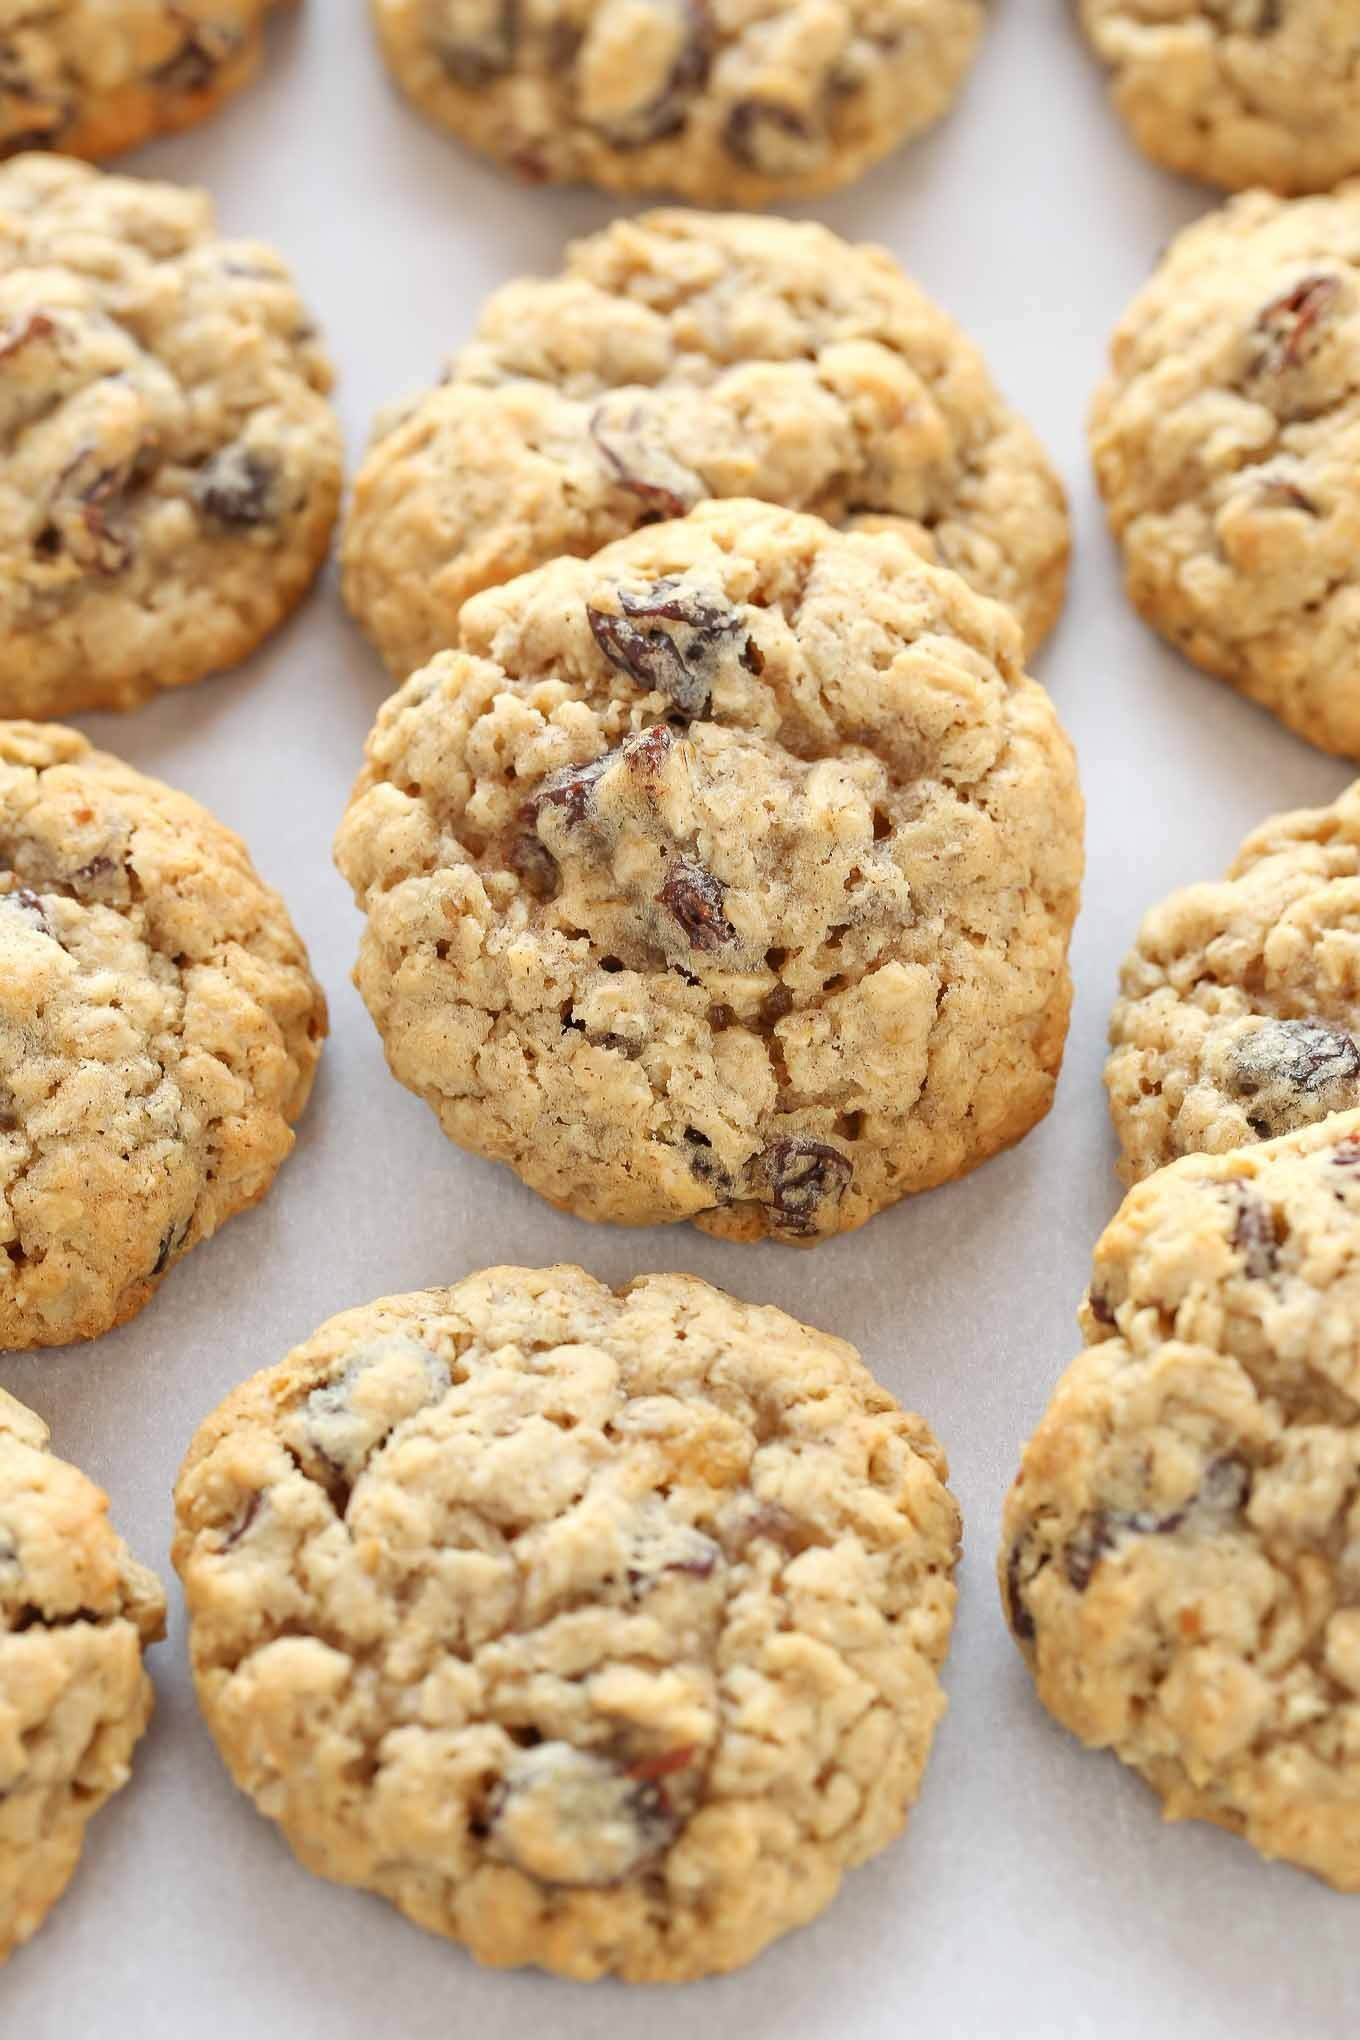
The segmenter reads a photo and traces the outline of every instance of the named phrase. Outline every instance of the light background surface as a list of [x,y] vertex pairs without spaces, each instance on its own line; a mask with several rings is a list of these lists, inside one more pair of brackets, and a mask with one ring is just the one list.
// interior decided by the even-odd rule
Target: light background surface
[[[831,1912],[731,1979],[647,1992],[487,1972],[374,1899],[315,1880],[229,1782],[194,1708],[177,1585],[167,1642],[152,1655],[160,1702],[131,1786],[97,1820],[76,1882],[35,1941],[0,1974],[0,2033],[7,2040],[427,2040],[453,2034],[488,2040],[686,2040],[697,2027],[724,2040],[879,2040],[918,2031],[1022,2040],[1341,2040],[1360,2024],[1360,1899],[1347,1899],[1205,1827],[1163,1828],[1152,1795],[1111,1758],[1084,1753],[1040,1711],[1000,1619],[991,1571],[1002,1494],[1055,1375],[1078,1348],[1073,1316],[1095,1237],[1118,1201],[1100,1074],[1104,1026],[1119,960],[1144,909],[1173,885],[1221,872],[1243,834],[1270,810],[1332,799],[1350,774],[1160,646],[1125,607],[1084,459],[1083,416],[1111,324],[1171,233],[1212,201],[1142,162],[1121,132],[1061,0],[1000,0],[975,78],[951,120],[854,189],[810,210],[846,236],[884,241],[986,347],[1000,383],[1042,433],[1071,490],[1078,544],[1067,616],[1036,665],[1077,743],[1089,809],[1089,877],[1074,953],[1078,1001],[1053,1115],[1017,1151],[814,1252],[721,1244],[691,1230],[605,1231],[554,1213],[506,1174],[447,1146],[426,1108],[395,1085],[349,979],[359,923],[328,850],[385,679],[327,583],[250,666],[125,717],[86,717],[91,737],[194,794],[245,835],[264,874],[283,888],[332,1001],[333,1033],[297,1150],[267,1202],[186,1259],[140,1319],[90,1348],[0,1359],[0,1380],[51,1422],[57,1447],[107,1487],[134,1550],[168,1574],[169,1488],[193,1428],[227,1390],[341,1308],[503,1261],[577,1260],[610,1283],[653,1268],[685,1269],[850,1337],[897,1396],[929,1417],[948,1449],[967,1528],[959,1620],[947,1677],[951,1706],[906,1841],[851,1877]],[[311,0],[275,37],[265,78],[209,125],[119,166],[208,185],[228,230],[273,240],[291,260],[331,343],[353,460],[379,404],[429,382],[491,288],[520,272],[554,270],[564,238],[602,225],[616,208],[597,194],[522,189],[421,122],[386,86],[360,0]]]

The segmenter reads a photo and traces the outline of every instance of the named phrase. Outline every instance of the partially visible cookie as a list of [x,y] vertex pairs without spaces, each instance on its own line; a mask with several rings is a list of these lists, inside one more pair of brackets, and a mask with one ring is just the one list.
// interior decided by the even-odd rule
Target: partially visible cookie
[[380,1892],[420,1925],[464,1942],[481,1962],[641,1981],[682,1980],[736,1967],[831,1903],[844,1872],[896,1838],[916,1797],[944,1702],[938,1676],[951,1634],[960,1525],[942,1454],[922,1419],[902,1412],[848,1344],[683,1275],[647,1276],[614,1293],[577,1268],[493,1268],[448,1288],[388,1298],[333,1318],[284,1361],[246,1382],[199,1429],[179,1478],[174,1559],[184,1584],[199,1701],[232,1775],[317,1874]]
[[454,642],[458,613],[468,596],[562,554],[584,555],[659,516],[678,516],[706,497],[756,496],[845,525],[880,519],[904,535],[923,555],[1016,609],[1032,650],[1056,621],[1065,586],[1069,531],[1062,489],[1034,435],[998,395],[978,350],[880,248],[850,246],[815,223],[670,211],[619,222],[570,248],[560,277],[515,282],[494,295],[439,386],[383,422],[358,478],[344,536],[344,593],[399,680]]
[[1329,807],[1273,816],[1247,838],[1224,880],[1188,886],[1149,911],[1121,973],[1121,993],[1112,1015],[1105,1078],[1124,1157],[1121,1171],[1131,1182],[1188,1151],[1220,1152],[1289,1132],[1341,1110],[1360,1107],[1360,786],[1359,781]]
[[1112,342],[1111,371],[1095,400],[1090,434],[1097,476],[1124,559],[1128,594],[1147,620],[1200,665],[1270,709],[1291,728],[1329,751],[1360,757],[1360,181],[1326,197],[1282,201],[1254,192],[1183,231],[1120,323]]
[[466,604],[455,648],[420,671],[382,708],[337,845],[337,860],[367,918],[356,977],[396,1075],[434,1107],[446,1132],[578,1216],[642,1225],[685,1218],[725,1237],[809,1242],[852,1228],[903,1196],[953,1178],[1024,1135],[1050,1106],[1071,1000],[1066,953],[1082,869],[1082,810],[1072,753],[1046,694],[1023,674],[1015,619],[888,533],[838,533],[816,518],[740,501],[707,503],[682,520],[645,529],[588,560],[563,559]]
[[77,1469],[50,1454],[46,1425],[0,1389],[0,1965],[36,1931],[75,1871],[88,1821],[129,1778],[132,1753],[148,1722],[154,1696],[141,1653],[164,1633],[165,1599],[158,1578],[135,1561],[108,1522],[106,1497]]
[[981,39],[985,0],[543,0],[530,10],[506,0],[372,0],[386,60],[403,91],[430,118],[533,180],[588,181],[619,193],[669,191],[698,202],[752,205],[828,191],[851,181],[905,139],[936,121],[955,99]]
[[1005,1507],[999,1581],[1008,1620],[1047,1708],[1089,1746],[1111,1749],[1160,1793],[1168,1819],[1206,1818],[1347,1891],[1360,1891],[1360,1112],[1350,1112],[1245,1153],[1186,1157],[1134,1189],[1097,1247],[1092,1283],[1080,1317],[1087,1350],[1067,1369],[1029,1446]]
[[1360,170],[1360,0],[1081,0],[1081,19],[1099,55],[1110,68],[1114,102],[1146,154],[1172,169],[1237,191],[1258,183],[1287,195],[1326,190]]
[[281,899],[260,880],[241,841],[192,800],[91,747],[71,729],[0,723],[0,1349],[52,1345],[93,1337],[130,1317],[146,1303],[173,1262],[264,1193],[293,1144],[292,1126],[307,1100],[326,1027],[326,1003]]
[[70,156],[100,158],[127,150],[156,135],[180,130],[210,115],[254,75],[262,54],[266,17],[282,0],[77,0],[6,0],[0,20],[0,155],[49,148]]
[[77,163],[29,154],[0,167],[0,714],[43,717],[94,708],[124,708],[244,659],[299,601],[325,555],[338,501],[342,457],[338,423],[326,398],[331,372],[282,259],[262,244],[219,239],[206,194],[103,174]]

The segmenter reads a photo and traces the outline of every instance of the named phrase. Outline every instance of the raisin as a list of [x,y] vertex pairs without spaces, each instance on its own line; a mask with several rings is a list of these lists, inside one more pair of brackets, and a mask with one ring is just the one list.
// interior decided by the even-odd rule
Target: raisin
[[665,1789],[668,1769],[652,1770],[646,1759],[640,1772],[560,1741],[547,1741],[517,1753],[489,1796],[485,1816],[488,1851],[545,1884],[607,1888],[637,1874],[666,1850],[679,1828],[679,1817]]
[[1028,1537],[1021,1536],[1012,1544],[1006,1565],[1005,1584],[1006,1611],[1010,1629],[1021,1643],[1033,1643],[1037,1635],[1035,1622],[1024,1597],[1021,1578],[1021,1569]]
[[1231,1242],[1242,1256],[1247,1275],[1254,1279],[1267,1279],[1278,1268],[1278,1246],[1273,1213],[1258,1194],[1240,1180],[1223,1185],[1223,1193],[1236,1208]]
[[525,889],[535,900],[548,901],[555,897],[560,887],[560,868],[557,861],[536,834],[521,830],[509,838],[504,851],[505,861],[509,869],[516,873]]
[[1278,375],[1298,368],[1304,362],[1320,326],[1329,317],[1342,288],[1339,278],[1326,274],[1309,276],[1267,304],[1258,316],[1255,325],[1256,371],[1269,375]]
[[784,1229],[796,1233],[810,1232],[821,1206],[832,1200],[840,1204],[853,1178],[853,1162],[832,1145],[807,1136],[791,1136],[777,1140],[766,1150],[764,1158],[769,1177],[773,1204]]
[[1257,500],[1260,506],[1267,509],[1293,510],[1312,517],[1319,516],[1318,507],[1304,492],[1291,482],[1279,477],[1267,477],[1260,481],[1257,490]]
[[451,81],[466,90],[478,90],[506,73],[513,63],[518,32],[516,0],[445,0],[441,12],[441,24],[433,42],[437,58]]
[[731,1196],[732,1185],[731,1176],[715,1155],[709,1138],[694,1127],[686,1127],[683,1138],[689,1152],[687,1158],[691,1174],[713,1192],[723,1202]]
[[714,951],[735,940],[735,931],[724,914],[725,888],[700,862],[682,855],[671,862],[656,900],[677,920],[692,949]]
[[58,330],[54,319],[43,311],[31,311],[6,327],[0,337],[0,364],[19,353],[33,341],[50,337]]
[[194,478],[194,497],[205,514],[234,529],[248,529],[275,521],[274,498],[277,476],[275,468],[255,452],[234,444],[217,453]]
[[556,808],[569,826],[578,824],[585,819],[593,798],[594,788],[617,754],[610,752],[584,764],[563,767],[547,775],[521,809],[522,818],[535,822],[545,807]]
[[189,1231],[189,1222],[185,1221],[181,1226],[171,1225],[162,1238],[156,1260],[151,1271],[152,1278],[163,1274],[182,1247]]
[[1236,1047],[1233,1056],[1235,1087],[1240,1095],[1252,1096],[1278,1083],[1304,1096],[1317,1095],[1334,1082],[1360,1077],[1360,1050],[1350,1035],[1310,1020],[1268,1020],[1249,1032]]
[[1093,1285],[1088,1292],[1088,1302],[1091,1314],[1097,1323],[1107,1326],[1114,1326],[1116,1322],[1114,1311],[1104,1292]]
[[51,939],[57,939],[40,897],[27,887],[20,887],[14,890],[0,894],[0,910],[7,910],[18,915],[30,926]]
[[245,1506],[227,1532],[220,1547],[223,1552],[233,1549],[246,1536],[258,1517],[264,1505],[264,1495],[256,1490],[250,1496]]
[[[588,604],[587,613],[594,638],[607,659],[648,691],[666,692],[685,717],[700,717],[709,706],[717,656],[744,628],[738,612],[671,577],[661,578],[641,592],[620,588],[617,596],[623,615],[613,615]],[[751,654],[750,637],[746,637],[743,658]]]
[[1241,1510],[1249,1496],[1252,1483],[1251,1471],[1247,1464],[1235,1455],[1223,1455],[1211,1462],[1206,1470],[1196,1497],[1196,1505],[1216,1512],[1235,1513]]
[[655,1588],[666,1575],[676,1574],[702,1580],[712,1577],[722,1560],[722,1551],[713,1540],[690,1526],[653,1516],[642,1516],[632,1542],[633,1547],[627,1571],[628,1585],[637,1598]]
[[660,419],[641,401],[625,400],[620,403],[601,402],[590,417],[589,431],[620,487],[639,497],[651,513],[664,517],[680,517],[693,507],[706,492],[699,477],[676,460],[665,444]]
[[183,26],[181,41],[177,51],[150,70],[150,79],[160,89],[169,93],[198,94],[212,89],[220,69],[238,53],[242,40],[240,32],[230,27],[190,17],[182,10],[173,7],[166,10]]
[[612,119],[593,123],[614,146],[623,149],[641,148],[675,134],[684,127],[692,97],[705,83],[710,68],[709,23],[701,0],[647,0],[657,19],[657,32],[664,30],[664,16],[679,17],[683,37],[670,70],[659,89],[646,101]]
[[699,1753],[699,1746],[691,1744],[682,1746],[648,1758],[641,1759],[628,1766],[626,1776],[643,1782],[655,1782],[683,1771],[691,1767]]
[[738,101],[729,112],[723,126],[722,138],[729,155],[757,174],[776,176],[797,173],[823,152],[819,139],[802,114],[792,108],[776,101],[749,98]]
[[1207,1465],[1199,1486],[1185,1503],[1161,1515],[1149,1510],[1098,1509],[1083,1519],[1065,1545],[1063,1555],[1065,1573],[1075,1592],[1085,1592],[1098,1565],[1124,1537],[1173,1535],[1201,1512],[1218,1515],[1240,1511],[1252,1487],[1250,1469],[1237,1455],[1222,1455]]

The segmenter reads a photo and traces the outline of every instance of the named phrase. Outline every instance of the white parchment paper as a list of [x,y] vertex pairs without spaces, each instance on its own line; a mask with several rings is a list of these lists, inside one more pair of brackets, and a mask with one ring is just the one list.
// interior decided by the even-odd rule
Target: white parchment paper
[[[906,1840],[850,1879],[832,1911],[738,1976],[681,1990],[636,1990],[487,1972],[374,1899],[315,1880],[230,1784],[194,1708],[177,1585],[168,1642],[152,1655],[160,1705],[131,1786],[96,1820],[77,1880],[40,1934],[0,1975],[2,2040],[521,2040],[690,2040],[881,2040],[917,2032],[1030,2040],[1342,2040],[1360,2025],[1360,1899],[1346,1899],[1204,1827],[1162,1828],[1154,1798],[1112,1759],[1084,1753],[1040,1711],[1001,1622],[991,1572],[1001,1496],[1055,1375],[1078,1348],[1073,1318],[1095,1236],[1118,1202],[1099,1066],[1116,967],[1144,908],[1173,885],[1221,872],[1245,831],[1273,809],[1332,799],[1350,775],[1162,648],[1125,607],[1085,463],[1082,418],[1111,324],[1171,233],[1212,201],[1141,161],[1114,121],[1063,0],[998,0],[988,43],[963,104],[937,133],[815,211],[841,234],[884,241],[987,348],[999,381],[1042,432],[1071,489],[1078,541],[1068,613],[1037,665],[1078,745],[1089,808],[1089,878],[1074,954],[1078,994],[1065,1072],[1052,1117],[1016,1151],[816,1252],[724,1245],[683,1227],[649,1233],[597,1229],[553,1212],[508,1176],[447,1146],[428,1111],[388,1078],[374,1031],[348,981],[359,924],[328,850],[385,679],[327,583],[250,666],[124,717],[85,718],[91,737],[194,794],[245,835],[263,872],[283,888],[331,997],[334,1030],[297,1150],[265,1204],[185,1260],[142,1318],[90,1348],[0,1359],[0,1381],[50,1420],[57,1447],[105,1485],[136,1552],[168,1572],[171,1481],[195,1425],[228,1389],[342,1308],[503,1260],[577,1260],[609,1282],[652,1268],[684,1268],[850,1337],[897,1396],[926,1414],[947,1446],[967,1528],[960,1614],[947,1679],[952,1704]],[[278,33],[262,83],[199,131],[138,153],[123,168],[207,184],[229,229],[273,240],[290,258],[331,342],[353,458],[379,405],[430,380],[489,289],[517,273],[555,269],[562,240],[611,216],[602,196],[520,188],[419,121],[386,86],[360,0],[310,0]]]

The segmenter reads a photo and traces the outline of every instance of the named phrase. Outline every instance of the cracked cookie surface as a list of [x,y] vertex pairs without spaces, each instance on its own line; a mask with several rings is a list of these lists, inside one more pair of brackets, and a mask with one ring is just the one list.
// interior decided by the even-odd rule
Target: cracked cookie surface
[[30,1411],[0,1389],[0,1964],[34,1933],[64,1890],[77,1865],[89,1819],[129,1778],[132,1753],[152,1713],[153,1692],[141,1653],[164,1632],[165,1597],[157,1577],[135,1561],[108,1522],[107,1499],[79,1470],[51,1454],[46,1426]]
[[1360,1104],[1360,787],[1358,782],[1328,807],[1273,816],[1247,838],[1224,880],[1184,887],[1150,911],[1121,972],[1121,994],[1112,1014],[1106,1084],[1123,1151],[1122,1174],[1131,1182],[1188,1151],[1221,1152],[1280,1135]]
[[343,543],[345,599],[400,680],[454,641],[459,607],[468,596],[564,553],[584,556],[658,516],[679,516],[705,498],[756,496],[842,524],[886,522],[924,554],[1017,610],[1032,650],[1052,626],[1062,603],[1069,543],[1064,493],[1032,431],[1000,399],[977,347],[904,274],[885,250],[847,244],[815,223],[667,211],[625,221],[572,246],[558,278],[516,281],[489,299],[471,342],[452,359],[442,385],[385,419],[357,478]]
[[1252,192],[1183,232],[1114,332],[1110,372],[1094,403],[1090,436],[1097,476],[1123,554],[1128,595],[1147,620],[1191,659],[1275,713],[1287,726],[1328,751],[1360,755],[1360,185],[1352,182],[1331,196],[1287,201]]
[[1345,1891],[1360,1887],[1360,1120],[1353,1111],[1267,1144],[1223,1156],[1187,1156],[1133,1190],[1096,1248],[1092,1283],[1080,1316],[1087,1349],[1062,1377],[1006,1503],[999,1574],[1008,1619],[1047,1708],[1089,1746],[1113,1749],[1161,1794],[1168,1818],[1206,1818],[1245,1836],[1261,1852],[1312,1870]]
[[372,0],[387,64],[405,93],[428,117],[535,181],[587,181],[620,193],[669,191],[696,201],[747,205],[824,192],[850,182],[906,138],[938,120],[959,92],[983,32],[984,0],[531,0]]
[[282,258],[259,243],[219,239],[206,194],[104,174],[77,163],[28,154],[0,167],[0,714],[40,717],[97,708],[124,708],[244,659],[301,599],[327,550],[342,473],[339,427],[326,397],[331,374]]
[[936,1441],[873,1380],[852,1346],[682,1275],[647,1276],[614,1293],[575,1267],[490,1269],[449,1288],[393,1297],[333,1318],[283,1362],[243,1385],[198,1431],[178,1482],[175,1563],[184,1582],[198,1697],[232,1775],[316,1873],[381,1892],[420,1925],[463,1941],[483,1963],[539,1965],[569,1976],[675,1981],[735,1967],[830,1903],[845,1871],[895,1838],[917,1793],[944,1700],[938,1678],[952,1624],[959,1518]]
[[1285,194],[1327,190],[1360,170],[1360,0],[1081,0],[1081,18],[1094,47],[1110,69],[1113,101],[1147,155],[1172,169],[1234,190],[1260,184]]
[[430,1103],[454,1141],[513,1167],[535,1190],[579,1216],[645,1225],[688,1217],[718,1235],[807,1242],[854,1227],[903,1195],[951,1179],[1020,1137],[1049,1109],[1071,1001],[1066,952],[1081,873],[1081,804],[1070,747],[1046,694],[1023,674],[1015,619],[887,533],[839,534],[817,519],[740,501],[709,504],[582,560],[564,559],[465,605],[457,647],[416,674],[382,709],[337,844],[337,861],[367,917],[356,978],[398,1078]]
[[0,1349],[55,1345],[95,1336],[130,1317],[148,1301],[170,1265],[232,1215],[260,1200],[293,1144],[292,1125],[306,1103],[326,1026],[326,1003],[280,898],[258,878],[242,842],[191,799],[98,752],[67,728],[0,723]]
[[255,74],[262,52],[266,19],[279,0],[65,0],[0,0],[0,155],[47,148],[69,156],[103,158],[131,148],[156,135],[178,131],[210,115]]

